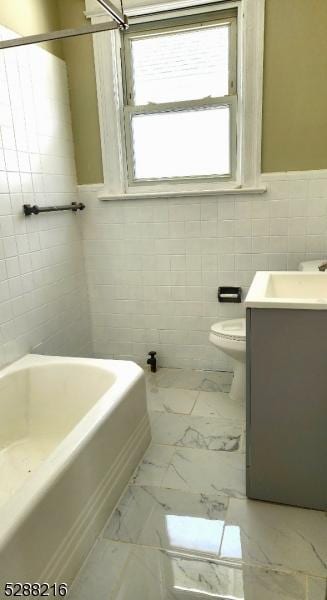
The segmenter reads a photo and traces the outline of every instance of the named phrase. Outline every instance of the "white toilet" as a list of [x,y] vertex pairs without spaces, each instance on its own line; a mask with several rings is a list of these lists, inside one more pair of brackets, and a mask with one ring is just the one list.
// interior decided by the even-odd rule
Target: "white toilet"
[[245,368],[246,346],[246,330],[245,317],[240,319],[230,320],[219,322],[212,325],[209,337],[209,341],[233,359],[234,366],[233,367],[234,375],[231,388],[229,394],[231,398],[237,401],[243,401],[245,394]]
[[[209,336],[210,342],[223,351],[227,355],[233,359],[233,367],[234,375],[231,388],[229,395],[233,399],[240,402],[244,401],[245,395],[245,377],[246,371],[245,367],[246,351],[246,323],[245,318],[236,319],[218,322],[212,325]],[[319,266],[327,260],[320,260],[301,262],[299,266],[299,271],[318,271]]]

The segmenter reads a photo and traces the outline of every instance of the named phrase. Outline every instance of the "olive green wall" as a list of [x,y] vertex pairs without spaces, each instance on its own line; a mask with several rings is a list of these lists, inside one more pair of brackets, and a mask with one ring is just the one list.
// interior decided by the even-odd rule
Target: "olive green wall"
[[[79,184],[103,182],[102,162],[99,125],[93,52],[92,37],[88,35],[77,38],[66,39],[62,43],[64,56],[68,71],[73,131],[74,136],[77,177]],[[79,27],[90,24],[84,17],[85,5],[85,0],[57,0],[61,24],[61,28]]]
[[[57,4],[56,0],[0,0],[0,24],[22,35],[30,35],[60,29],[59,16]],[[61,42],[49,42],[42,46],[46,49],[62,59],[62,49]]]
[[327,169],[327,0],[266,0],[263,123],[262,168],[263,172],[295,170]]

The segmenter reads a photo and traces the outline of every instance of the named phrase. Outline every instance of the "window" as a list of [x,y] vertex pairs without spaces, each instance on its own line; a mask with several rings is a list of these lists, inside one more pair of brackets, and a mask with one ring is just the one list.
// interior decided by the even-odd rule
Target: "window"
[[236,17],[234,12],[222,12],[199,17],[161,21],[146,25],[138,29],[136,25],[123,34],[124,112],[127,173],[130,185],[168,181],[215,180],[219,179],[226,180],[235,179],[236,173],[237,77],[236,60],[237,54]]
[[[162,4],[144,0],[140,6],[126,10],[130,25],[129,30],[123,34],[118,31],[93,36],[94,46],[104,178],[104,186],[98,197],[104,200],[124,198],[201,197],[228,194],[260,194],[265,191],[261,178],[261,134],[265,0],[192,0],[176,0]],[[87,14],[94,25],[105,21],[107,16],[94,10],[94,0],[86,0]]]

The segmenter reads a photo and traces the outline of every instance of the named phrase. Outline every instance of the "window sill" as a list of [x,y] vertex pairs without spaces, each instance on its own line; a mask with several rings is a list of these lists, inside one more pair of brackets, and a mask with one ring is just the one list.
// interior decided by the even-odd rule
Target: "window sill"
[[195,190],[189,191],[185,190],[171,191],[145,192],[111,193],[103,193],[98,196],[98,200],[107,201],[114,200],[161,199],[195,197],[201,198],[202,197],[213,197],[229,195],[243,195],[264,194],[267,190],[267,186],[260,186],[258,187],[247,187],[225,188],[202,190]]

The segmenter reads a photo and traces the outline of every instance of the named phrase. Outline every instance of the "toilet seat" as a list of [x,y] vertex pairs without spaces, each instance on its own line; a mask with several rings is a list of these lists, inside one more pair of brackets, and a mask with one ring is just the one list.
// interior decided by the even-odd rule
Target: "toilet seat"
[[211,326],[211,333],[223,340],[232,340],[236,341],[245,342],[246,338],[246,322],[245,318],[239,318],[241,319],[236,319],[218,322]]

